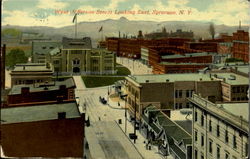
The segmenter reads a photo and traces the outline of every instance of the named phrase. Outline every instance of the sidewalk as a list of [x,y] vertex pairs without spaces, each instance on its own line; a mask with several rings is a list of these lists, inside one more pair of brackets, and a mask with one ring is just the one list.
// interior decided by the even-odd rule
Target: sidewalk
[[[137,139],[135,144],[134,145],[134,140],[132,140],[129,138],[129,134],[132,133],[134,133],[134,127],[131,122],[130,123],[127,119],[127,130],[125,134],[125,118],[124,114],[125,110],[120,113],[119,118],[120,120],[121,118],[122,122],[120,125],[117,120],[116,122],[117,124],[125,135],[126,135],[129,141],[133,144],[143,157],[145,159],[163,159],[164,157],[160,154],[158,152],[158,148],[155,146],[151,145],[151,150],[147,150],[146,147],[146,143],[145,145],[144,141],[148,140],[142,136],[138,130],[136,130]],[[125,105],[125,101],[121,100],[123,99],[109,98],[109,105],[114,108],[119,109],[117,108],[124,109]],[[118,100],[120,104],[120,106],[118,106]],[[168,159],[172,159],[172,158],[168,156]],[[128,119],[128,116],[127,117]]]

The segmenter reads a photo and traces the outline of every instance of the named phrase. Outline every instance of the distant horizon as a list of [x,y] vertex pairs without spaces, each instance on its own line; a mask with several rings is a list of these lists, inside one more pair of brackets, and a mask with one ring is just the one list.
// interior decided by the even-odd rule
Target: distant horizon
[[[208,24],[213,23],[213,24],[218,26],[219,25],[223,25],[231,27],[238,27],[239,25],[240,24],[236,25],[232,25],[220,24],[216,24],[210,21],[206,21],[190,20],[172,20],[166,21],[168,20],[163,21],[147,20],[131,20],[123,16],[121,16],[121,17],[113,19],[112,18],[102,19],[104,20],[90,21],[79,21],[77,22],[78,24],[83,23],[96,23],[105,21],[110,20],[118,21],[119,20],[123,19],[123,18],[129,21],[151,22],[159,23],[170,22],[175,22],[192,23],[190,22],[199,23],[203,23]],[[10,26],[27,27],[46,27],[57,28],[61,28],[76,25],[73,23],[70,24],[65,26],[55,27],[57,26],[42,26],[44,25],[39,26],[35,26],[31,25],[27,26],[17,25],[7,24],[1,25],[4,27]],[[242,24],[241,23],[241,27],[246,27],[250,28],[250,25],[244,24],[246,25]],[[163,25],[162,27],[164,27]]]

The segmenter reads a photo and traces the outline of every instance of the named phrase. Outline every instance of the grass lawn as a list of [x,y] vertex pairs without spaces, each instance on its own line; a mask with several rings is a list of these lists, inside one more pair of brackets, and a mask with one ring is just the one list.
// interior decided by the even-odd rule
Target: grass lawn
[[96,87],[106,86],[114,84],[117,81],[122,80],[125,78],[123,77],[117,77],[107,76],[109,77],[105,76],[98,77],[92,76],[82,76],[82,78],[87,88],[91,88]]
[[116,69],[118,70],[116,75],[125,75],[126,76],[131,74],[130,70],[128,68],[124,67],[117,67]]

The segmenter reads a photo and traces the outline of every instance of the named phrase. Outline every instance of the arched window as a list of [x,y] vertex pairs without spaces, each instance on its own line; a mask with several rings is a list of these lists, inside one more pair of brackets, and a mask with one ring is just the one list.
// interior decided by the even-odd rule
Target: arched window
[[80,60],[78,59],[74,59],[73,61],[73,65],[77,65],[80,64]]

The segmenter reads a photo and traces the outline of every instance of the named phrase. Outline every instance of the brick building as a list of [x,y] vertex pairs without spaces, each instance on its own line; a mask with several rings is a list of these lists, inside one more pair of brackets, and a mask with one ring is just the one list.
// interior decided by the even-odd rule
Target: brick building
[[182,29],[177,29],[176,32],[167,32],[165,27],[163,27],[162,30],[162,32],[155,32],[147,34],[144,35],[145,38],[150,39],[156,39],[173,37],[184,38],[193,39],[194,35],[194,34],[191,30],[189,31],[182,31]]
[[78,157],[83,158],[84,152],[84,127],[85,117],[84,113],[79,112],[77,104],[74,102],[67,103],[54,103],[42,105],[32,105],[23,107],[1,108],[1,144],[4,154],[9,157],[45,157],[49,158],[68,157]]
[[237,32],[235,33],[233,33],[233,49],[232,47],[233,57],[236,58],[241,59],[245,62],[249,63],[249,32],[246,32],[242,30],[237,30]]
[[217,45],[218,42],[215,42],[206,41],[202,42],[186,42],[184,46],[185,48],[199,50],[205,52],[217,52],[217,47],[218,43]]
[[68,79],[64,81],[58,81],[46,83],[40,83],[28,85],[14,85],[8,95],[7,100],[8,107],[23,106],[53,102],[58,102],[75,101],[74,88],[76,87],[73,79],[71,78]]
[[153,40],[145,39],[135,39],[117,38],[108,38],[106,39],[107,43],[107,49],[109,50],[117,53],[117,56],[121,56],[136,59],[140,59],[141,57],[141,47],[144,46],[163,46],[161,45],[167,46],[165,45],[169,46],[169,45],[174,47],[179,46],[183,46],[184,44],[184,42],[190,41],[190,39],[178,38],[173,38],[157,39]]
[[209,64],[213,62],[213,53],[199,52],[199,50],[195,50],[182,47],[170,46],[152,46],[146,47],[144,46],[141,48],[142,62],[153,67],[153,73],[157,74],[174,73],[185,73],[198,72],[199,69],[204,69],[202,68],[208,67]]

